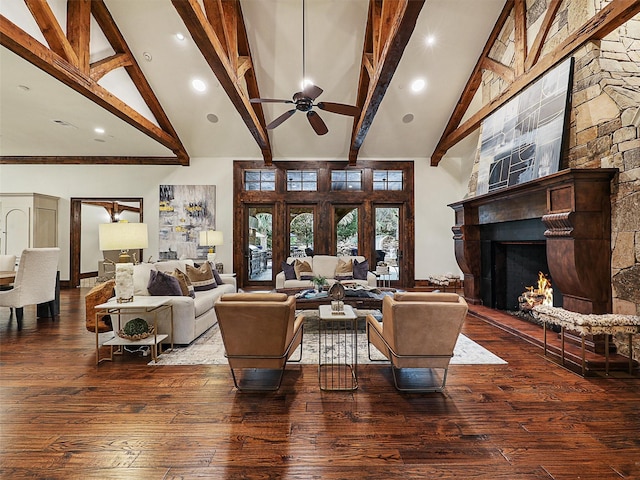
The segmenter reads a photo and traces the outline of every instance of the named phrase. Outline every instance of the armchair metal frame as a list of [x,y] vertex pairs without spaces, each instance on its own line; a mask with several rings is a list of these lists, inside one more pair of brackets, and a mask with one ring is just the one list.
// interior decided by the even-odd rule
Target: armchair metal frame
[[[242,381],[236,374],[236,370],[257,370],[252,368],[236,368],[230,367],[234,385],[239,391],[276,391],[280,388],[286,367],[287,362],[299,363],[302,359],[302,346],[304,325],[302,325],[298,331],[293,337],[286,350],[282,355],[276,356],[244,355],[228,355],[225,351],[225,357],[229,359],[260,360],[284,360],[282,367],[278,369],[279,373],[277,383],[269,384],[263,384],[264,386],[260,388],[250,388],[242,385]],[[299,347],[300,353],[298,359],[289,359],[288,357],[291,352],[291,348],[296,342],[297,337],[301,337]],[[271,370],[275,371],[277,369],[259,369],[262,370]]]

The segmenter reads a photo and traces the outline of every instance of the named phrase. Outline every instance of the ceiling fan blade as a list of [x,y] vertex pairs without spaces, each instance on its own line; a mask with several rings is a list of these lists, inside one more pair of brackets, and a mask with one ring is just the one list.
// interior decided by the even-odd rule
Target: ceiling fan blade
[[327,133],[328,129],[326,125],[320,116],[316,112],[312,111],[308,111],[307,116],[308,120],[315,132],[319,135],[323,135]]
[[269,129],[273,129],[280,125],[281,124],[286,120],[292,116],[296,111],[296,109],[292,109],[284,113],[268,124],[266,128]]
[[321,94],[323,93],[323,90],[319,87],[312,84],[305,87],[303,92],[305,96],[310,98],[312,100],[316,99]]
[[317,105],[320,109],[334,113],[343,115],[347,115],[357,117],[360,113],[360,108],[356,106],[349,105],[340,103],[328,102],[319,102]]
[[255,98],[250,98],[250,103],[295,103],[290,100],[278,99]]

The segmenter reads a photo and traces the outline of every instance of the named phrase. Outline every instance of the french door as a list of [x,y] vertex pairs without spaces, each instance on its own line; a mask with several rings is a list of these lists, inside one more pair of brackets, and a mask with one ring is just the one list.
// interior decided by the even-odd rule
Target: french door
[[402,284],[403,261],[403,255],[405,240],[404,228],[403,209],[401,205],[382,205],[374,204],[375,232],[374,244],[375,248],[375,265],[371,266],[371,270],[375,271],[377,264],[383,267],[382,271],[386,272],[388,267],[388,274],[384,274],[382,278],[387,279],[394,284]]
[[271,285],[274,277],[272,261],[274,205],[263,205],[245,206],[244,211],[244,221],[245,231],[243,248],[245,260],[245,269],[243,267],[244,285]]

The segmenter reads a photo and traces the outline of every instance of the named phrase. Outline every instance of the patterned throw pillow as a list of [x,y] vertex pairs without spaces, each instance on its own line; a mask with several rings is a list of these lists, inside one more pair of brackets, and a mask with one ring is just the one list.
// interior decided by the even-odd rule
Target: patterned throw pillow
[[367,276],[369,269],[369,265],[368,260],[364,260],[359,263],[357,259],[353,259],[353,278],[360,280],[367,280]]
[[295,271],[294,264],[290,264],[286,262],[283,261],[281,264],[282,271],[283,271],[285,276],[285,280],[293,280],[297,279],[297,276]]
[[337,281],[352,280],[353,278],[353,264],[352,260],[346,261],[339,259],[335,272],[334,277]]
[[177,279],[180,285],[181,290],[183,296],[189,296],[193,298],[195,297],[194,288],[186,273],[185,273],[178,269],[175,269],[173,272],[169,274]]
[[210,262],[204,262],[200,267],[196,267],[186,264],[186,273],[193,286],[195,291],[204,291],[213,289],[217,287],[217,284],[215,280]]
[[171,275],[157,270],[151,270],[150,277],[147,289],[152,296],[182,296],[182,291],[178,279]]
[[314,276],[311,265],[305,261],[296,260],[294,264],[295,273],[298,280],[311,280]]

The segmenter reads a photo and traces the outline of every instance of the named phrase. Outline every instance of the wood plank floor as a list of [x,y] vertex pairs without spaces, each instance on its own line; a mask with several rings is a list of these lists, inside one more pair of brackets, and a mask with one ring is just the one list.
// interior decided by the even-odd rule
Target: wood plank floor
[[289,365],[280,392],[268,394],[236,394],[227,366],[147,366],[148,358],[129,354],[96,367],[94,363],[94,336],[84,327],[83,289],[63,290],[60,320],[35,319],[35,308],[26,308],[23,331],[18,332],[7,308],[0,308],[0,478],[7,479],[361,479],[607,479],[640,479],[640,380],[636,378],[582,378],[543,358],[541,349],[479,319],[468,317],[463,333],[508,361],[508,365],[451,366],[446,394],[403,394],[395,391],[388,366],[362,365],[358,367],[360,389],[354,392],[320,392],[317,383],[317,369],[312,365]]

